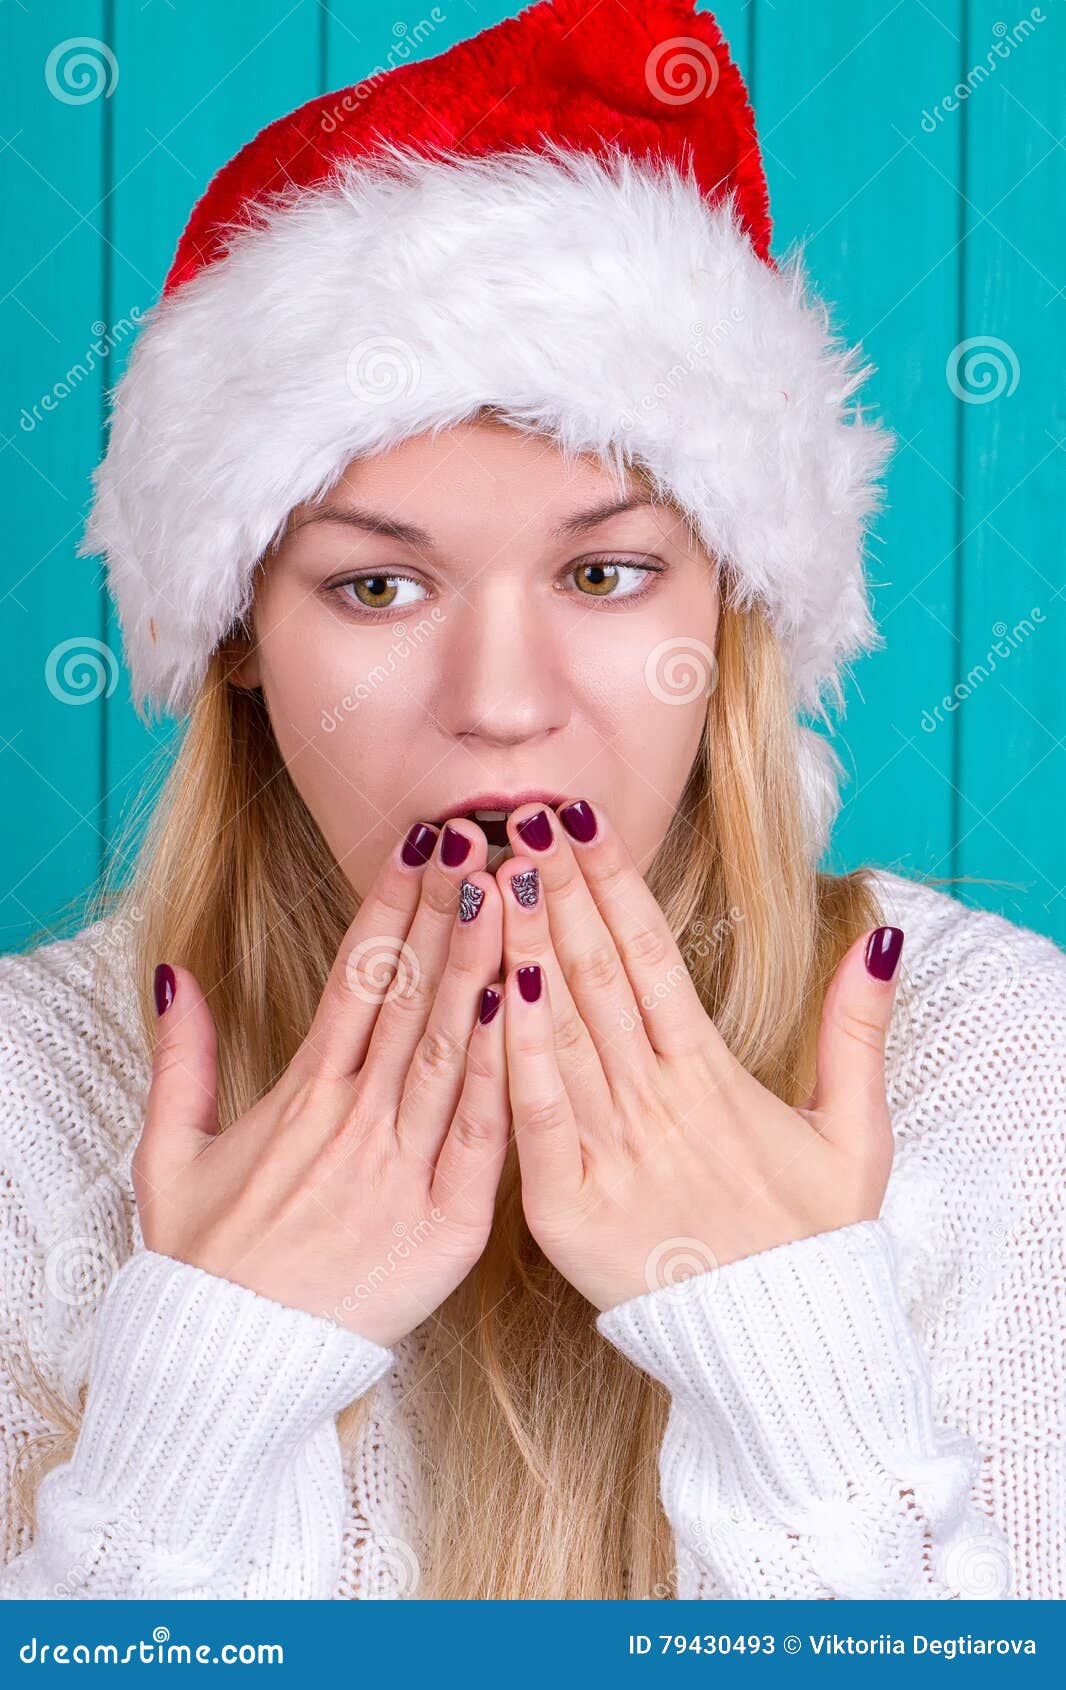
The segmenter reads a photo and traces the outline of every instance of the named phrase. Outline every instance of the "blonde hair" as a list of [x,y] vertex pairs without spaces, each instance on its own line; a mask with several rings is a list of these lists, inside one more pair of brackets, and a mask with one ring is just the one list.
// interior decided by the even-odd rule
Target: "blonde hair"
[[[596,1333],[593,1309],[541,1254],[524,1223],[513,1143],[502,1178],[488,1247],[465,1281],[412,1337],[419,1361],[407,1404],[419,1423],[427,1535],[408,1548],[421,1578],[407,1594],[434,1598],[617,1599],[674,1595],[673,1539],[658,1496],[658,1459],[668,1407],[666,1392]],[[306,1031],[342,937],[359,904],[287,773],[260,694],[229,683],[234,647],[217,650],[157,806],[130,885],[105,897],[105,904],[136,903],[139,999],[148,1049],[155,1035],[151,977],[157,959],[182,964],[195,974],[211,1004],[219,1036],[219,1110],[224,1129],[274,1083]],[[883,921],[868,870],[826,876],[811,863],[804,837],[788,682],[779,645],[760,612],[722,605],[717,642],[718,681],[709,698],[702,741],[676,813],[647,876],[708,1012],[743,1065],[775,1094],[796,1105],[810,1095],[821,998],[841,955],[859,934]],[[39,1479],[72,1453],[81,1417],[53,1393],[34,1366],[53,1431],[30,1441],[20,1472],[16,1499],[32,1530]],[[337,1428],[346,1447],[364,1435],[368,1397],[341,1413]]]

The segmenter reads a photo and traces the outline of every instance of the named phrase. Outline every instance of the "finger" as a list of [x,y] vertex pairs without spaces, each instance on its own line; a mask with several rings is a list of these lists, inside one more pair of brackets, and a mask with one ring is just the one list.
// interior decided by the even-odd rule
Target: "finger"
[[420,822],[390,850],[340,945],[309,1028],[291,1064],[294,1069],[306,1068],[346,1077],[360,1070],[383,998],[399,968],[411,966],[406,938],[417,909],[425,865],[438,840],[437,831]]
[[[709,1018],[664,913],[603,807],[579,798],[559,807],[557,837],[565,834],[571,858],[615,944],[652,1050],[660,1056],[680,1056],[698,1047],[706,1051],[708,1039],[727,1056],[725,1043]],[[555,904],[557,894],[549,889],[549,909]]]
[[495,1197],[505,1161],[510,1133],[511,1115],[508,1088],[502,989],[497,983],[484,988],[480,996],[477,1019],[469,1035],[463,1087],[439,1155],[430,1193],[432,1202],[448,1222],[465,1228],[491,1227]]
[[[484,870],[488,851],[486,835],[473,823],[459,818],[445,825],[422,875],[419,901],[395,976],[379,1005],[363,1063],[364,1096],[373,1097],[381,1107],[398,1107],[414,1053],[424,1033],[447,963],[459,902],[460,881]],[[494,963],[489,978],[499,966]]]
[[654,1083],[658,1066],[631,983],[613,935],[595,901],[557,817],[547,809],[530,805],[514,810],[507,823],[516,849],[532,847],[545,895],[540,920],[549,936],[569,994],[593,1041],[610,1090],[616,1097],[628,1077],[638,1072],[646,1083]]
[[458,1105],[467,1073],[468,1047],[483,989],[499,977],[501,960],[502,906],[500,891],[491,872],[475,870],[461,882],[446,964],[424,1028],[404,1077],[396,1135],[409,1148],[421,1154],[430,1166],[435,1162]]
[[903,941],[902,929],[882,926],[862,936],[847,951],[830,982],[823,1004],[817,1049],[817,1077],[812,1106],[825,1137],[840,1143],[866,1137],[873,1131],[889,1129],[885,1077],[885,1043],[895,999]]
[[517,1147],[526,1209],[550,1209],[552,1204],[577,1192],[583,1180],[584,1158],[574,1111],[556,1059],[552,1013],[546,975],[539,963],[519,964],[506,976],[504,993],[507,1073],[514,1136]]
[[527,855],[516,855],[498,868],[496,878],[501,894],[503,917],[503,972],[520,963],[538,963],[547,977],[557,1063],[577,1119],[591,1123],[606,1122],[612,1109],[612,1094],[595,1040],[573,997],[554,943],[538,868]]
[[161,966],[156,975],[157,1029],[143,1131],[132,1163],[136,1197],[142,1210],[179,1170],[187,1166],[218,1132],[217,1083],[217,1037],[212,1014],[194,975],[182,967]]

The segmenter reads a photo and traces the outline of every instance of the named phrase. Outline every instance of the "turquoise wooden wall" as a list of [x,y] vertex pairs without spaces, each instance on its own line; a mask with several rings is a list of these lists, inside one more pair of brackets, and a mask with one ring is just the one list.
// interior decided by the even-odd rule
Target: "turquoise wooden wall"
[[[1066,941],[1063,840],[1066,829],[1066,574],[1061,540],[1066,422],[1063,379],[1066,27],[1061,0],[1004,9],[1001,0],[727,0],[716,10],[752,89],[770,180],[778,254],[802,236],[814,282],[879,369],[867,391],[899,438],[871,572],[887,649],[857,666],[840,745],[850,776],[830,860],[838,867],[865,861],[968,880],[956,893]],[[117,378],[140,314],[155,300],[187,213],[213,171],[260,126],[323,88],[341,87],[404,56],[404,36],[426,57],[517,9],[503,0],[401,10],[365,0],[252,0],[225,6],[205,0],[26,0],[0,8],[4,82],[0,181],[6,242],[2,322],[7,378],[1,463],[4,511],[0,757],[3,791],[0,950],[15,949],[41,930],[55,932],[71,902],[92,880],[139,790],[164,767],[174,730],[145,732],[132,710],[98,565],[74,556],[104,435],[105,389]]]

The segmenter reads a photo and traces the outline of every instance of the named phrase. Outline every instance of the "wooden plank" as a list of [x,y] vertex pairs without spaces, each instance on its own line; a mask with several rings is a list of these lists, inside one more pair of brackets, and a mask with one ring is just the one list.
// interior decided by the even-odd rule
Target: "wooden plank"
[[923,730],[923,712],[952,685],[956,648],[956,418],[954,401],[928,357],[956,320],[960,263],[956,223],[961,139],[950,127],[926,134],[921,119],[931,91],[954,84],[961,26],[957,0],[916,7],[855,0],[850,6],[758,7],[756,34],[758,113],[770,184],[777,256],[796,238],[805,237],[806,265],[816,290],[830,303],[838,329],[878,367],[862,397],[901,440],[888,471],[888,507],[878,520],[868,568],[875,610],[887,642],[885,650],[856,664],[848,687],[846,723],[834,742],[850,775],[829,861],[838,868],[867,861],[921,871],[950,852],[953,814],[954,725]]
[[1061,518],[1066,487],[1066,415],[1063,384],[1066,308],[1063,286],[1066,246],[1061,209],[1066,201],[1066,157],[1061,142],[1066,114],[1066,22],[1060,8],[1038,7],[1004,13],[988,0],[973,0],[964,61],[969,72],[957,117],[965,137],[966,282],[960,340],[975,342],[968,355],[956,360],[966,524],[958,685],[960,819],[959,872],[999,882],[965,888],[968,901],[995,908],[1066,943],[1066,697],[1061,681],[1066,652],[1066,580]]
[[95,878],[103,845],[99,820],[104,694],[115,678],[114,658],[101,644],[105,631],[98,569],[93,561],[76,559],[91,473],[99,450],[100,393],[108,368],[106,300],[101,245],[105,121],[116,74],[103,35],[103,6],[59,0],[45,9],[7,5],[0,13],[3,62],[15,71],[6,78],[0,166],[5,242],[0,311],[8,379],[0,465],[7,531],[0,601],[0,630],[6,658],[0,675],[0,769],[5,799],[0,951],[16,950],[78,922],[70,904]]
[[[300,0],[260,0],[255,7],[221,7],[208,0],[183,0],[183,5],[120,8],[115,47],[125,71],[115,103],[113,248],[109,251],[110,287],[117,311],[156,300],[191,208],[217,169],[264,125],[311,97],[321,84],[321,29],[319,8]],[[146,782],[151,791],[164,771],[168,755],[177,742],[181,726],[167,721],[146,731],[132,710],[125,675],[109,710],[107,745],[107,815],[110,834],[122,827]],[[117,640],[113,615],[108,619],[112,640]]]

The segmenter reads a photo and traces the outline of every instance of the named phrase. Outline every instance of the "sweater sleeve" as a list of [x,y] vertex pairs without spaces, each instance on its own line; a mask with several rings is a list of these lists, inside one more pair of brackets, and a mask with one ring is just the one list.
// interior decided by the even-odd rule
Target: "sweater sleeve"
[[0,1570],[0,1596],[7,1598],[332,1598],[339,1573],[345,1508],[336,1413],[382,1378],[394,1354],[360,1335],[163,1254],[141,1248],[115,1273],[95,1319],[84,1417],[71,1461],[46,1473],[37,1493],[37,1534],[31,1546]]
[[672,1401],[660,1458],[660,1494],[675,1537],[678,1598],[935,1599],[994,1597],[1011,1594],[1010,1553],[1002,1529],[977,1506],[974,1486],[980,1457],[969,1437],[935,1420],[931,1375],[898,1293],[893,1240],[883,1220],[861,1222],[781,1246],[632,1299],[598,1315],[598,1331],[669,1390]]

